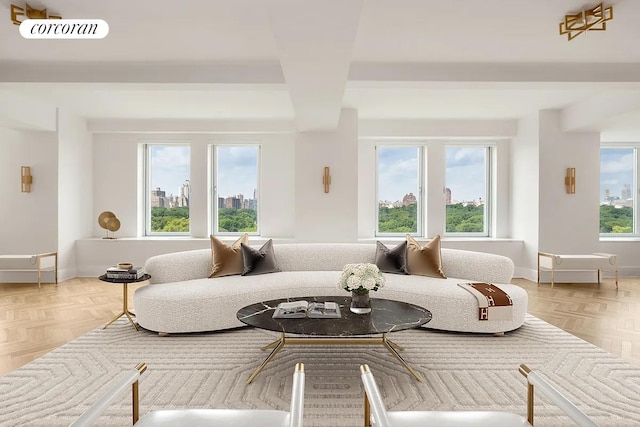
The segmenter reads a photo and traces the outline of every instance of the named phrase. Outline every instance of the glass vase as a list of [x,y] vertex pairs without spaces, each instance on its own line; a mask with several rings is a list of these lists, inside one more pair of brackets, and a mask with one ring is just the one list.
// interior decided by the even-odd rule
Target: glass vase
[[352,292],[350,311],[357,314],[366,314],[371,312],[371,309],[369,291],[361,293]]

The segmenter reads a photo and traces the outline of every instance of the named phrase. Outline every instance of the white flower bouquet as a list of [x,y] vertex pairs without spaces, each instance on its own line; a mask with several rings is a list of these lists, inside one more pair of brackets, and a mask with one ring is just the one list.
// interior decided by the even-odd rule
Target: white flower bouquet
[[341,277],[338,283],[338,289],[341,289],[358,294],[363,294],[372,291],[376,291],[385,285],[385,279],[380,272],[379,268],[375,264],[369,263],[359,263],[355,264],[345,264]]

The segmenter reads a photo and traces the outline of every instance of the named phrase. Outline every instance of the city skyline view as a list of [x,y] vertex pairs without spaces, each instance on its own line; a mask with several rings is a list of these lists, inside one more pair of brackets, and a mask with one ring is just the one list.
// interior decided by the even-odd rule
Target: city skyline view
[[[485,200],[486,194],[485,147],[446,147],[446,187],[450,189],[452,201],[465,202]],[[418,165],[419,147],[378,147],[378,201],[387,201],[392,202],[401,201],[405,195],[409,193],[418,194]]]
[[626,191],[632,198],[634,194],[634,167],[635,153],[633,148],[602,148],[600,151],[600,188],[599,201],[605,202],[605,193],[608,189],[610,197],[616,197],[621,198],[626,185],[630,191]]
[[[258,175],[258,146],[216,146],[217,180],[218,197],[228,197],[242,194],[245,199],[254,199],[254,191],[257,191]],[[150,182],[152,191],[159,188],[166,193],[167,197],[178,195],[183,184],[190,179],[190,147],[181,145],[151,145],[150,150],[151,172]]]

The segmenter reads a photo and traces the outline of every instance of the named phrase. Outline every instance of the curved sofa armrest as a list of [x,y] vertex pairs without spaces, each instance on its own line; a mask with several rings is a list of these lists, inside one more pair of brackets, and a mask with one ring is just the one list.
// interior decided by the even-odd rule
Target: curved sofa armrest
[[151,275],[150,283],[163,283],[184,281],[209,277],[211,270],[211,250],[207,249],[186,251],[157,255],[149,258],[145,263],[144,268],[145,272]]
[[514,272],[514,263],[510,258],[501,255],[472,251],[453,249],[441,248],[442,266],[444,273],[449,277],[471,280],[478,282],[497,283],[506,284],[511,283]]

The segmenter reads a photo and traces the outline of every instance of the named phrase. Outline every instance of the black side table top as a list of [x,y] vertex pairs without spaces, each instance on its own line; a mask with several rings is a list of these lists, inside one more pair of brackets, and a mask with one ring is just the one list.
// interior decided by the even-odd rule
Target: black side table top
[[[427,323],[432,319],[431,311],[413,304],[391,300],[375,298],[371,298],[372,311],[367,314],[356,314],[349,311],[352,296],[313,296],[294,298],[285,298],[266,301],[249,305],[240,309],[237,313],[237,319],[248,325],[263,329],[286,333],[328,337],[333,336],[338,337],[381,334],[415,328]],[[275,309],[280,302],[300,301],[301,299],[310,302],[325,302],[330,301],[338,303],[340,307],[341,318],[272,318]]]
[[145,274],[138,279],[125,279],[107,278],[105,273],[104,275],[98,276],[99,280],[111,283],[118,283],[123,284],[136,283],[148,280],[152,277],[148,274]]

